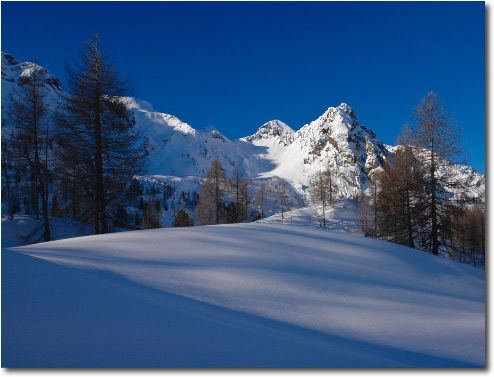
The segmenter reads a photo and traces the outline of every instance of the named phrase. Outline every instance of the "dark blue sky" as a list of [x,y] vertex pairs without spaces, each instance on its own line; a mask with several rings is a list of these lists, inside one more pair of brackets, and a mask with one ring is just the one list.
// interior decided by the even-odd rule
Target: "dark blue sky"
[[157,110],[175,115],[195,128],[214,125],[230,139],[252,134],[262,124],[272,119],[280,119],[296,130],[318,117],[329,107],[345,102],[353,108],[361,124],[373,129],[384,143],[392,144],[414,108],[429,91],[434,90],[463,126],[463,135],[471,151],[471,166],[485,173],[485,6],[483,2],[266,2],[199,3],[190,2],[1,2],[1,49],[24,61],[35,61],[65,81],[64,61],[77,57],[78,47],[96,31],[100,36],[107,51],[114,56],[122,74],[131,74],[136,90],[136,96],[151,103]]

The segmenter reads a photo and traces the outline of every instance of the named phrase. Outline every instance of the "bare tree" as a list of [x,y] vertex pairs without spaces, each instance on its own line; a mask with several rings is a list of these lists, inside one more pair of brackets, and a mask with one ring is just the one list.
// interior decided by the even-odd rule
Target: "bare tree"
[[326,227],[326,209],[328,205],[334,205],[334,198],[336,194],[336,187],[332,173],[328,170],[325,171],[319,171],[315,173],[309,177],[309,186],[308,190],[312,200],[315,204],[320,205],[322,209],[321,219],[322,221],[323,227]]
[[290,203],[291,205],[289,186],[286,180],[280,178],[276,186],[276,196],[278,200],[278,202],[281,208],[281,211],[282,219],[284,219],[284,213],[288,210],[290,209]]
[[223,220],[225,212],[224,196],[226,185],[226,174],[221,162],[217,157],[212,162],[203,180],[197,206],[197,220],[199,225],[220,224]]
[[146,141],[142,138],[137,128],[132,114],[125,104],[124,97],[131,92],[129,81],[121,79],[114,63],[102,52],[98,35],[94,34],[92,39],[86,42],[80,52],[80,62],[67,66],[69,90],[62,103],[62,108],[57,118],[57,130],[59,168],[63,175],[73,181],[74,186],[80,188],[79,203],[72,203],[79,206],[80,210],[74,214],[79,221],[92,223],[94,234],[109,232],[109,222],[113,217],[128,185],[136,174],[142,171],[147,155]]
[[379,233],[382,237],[390,239],[394,242],[415,248],[417,239],[421,233],[423,227],[424,219],[425,181],[422,165],[415,156],[409,142],[410,128],[406,125],[397,141],[400,145],[394,155],[390,158],[387,173],[381,180],[381,190],[379,191],[378,222]]
[[444,105],[434,92],[429,92],[415,109],[413,115],[414,124],[413,131],[413,144],[426,150],[422,157],[425,165],[425,169],[428,215],[426,220],[430,227],[430,250],[433,254],[438,255],[441,242],[450,230],[451,220],[451,212],[457,208],[451,201],[445,187],[454,185],[460,189],[463,182],[458,181],[454,182],[443,180],[439,174],[440,168],[452,162],[461,162],[465,146],[461,139],[461,133],[453,117],[447,113]]
[[276,214],[275,213],[277,203],[278,205],[277,188],[277,182],[274,178],[270,178],[268,182],[268,187],[269,195],[271,199],[272,215]]
[[[234,189],[236,207],[235,207],[237,211],[238,212],[240,208],[240,189],[242,178],[240,170],[239,162],[237,161],[236,161],[233,175],[232,180],[232,186]],[[239,217],[238,215],[237,213],[237,217]]]
[[[10,150],[9,139],[4,133],[1,140],[1,162],[2,178],[5,182],[9,217],[13,221],[14,207],[13,201],[14,201],[12,189],[12,180],[11,176],[13,168],[13,156]],[[6,193],[2,190],[2,194]]]
[[243,177],[241,181],[240,188],[240,214],[241,212],[240,220],[243,220],[244,222],[248,222],[248,209],[252,202],[252,196],[249,190],[251,181],[247,177]]
[[[39,202],[41,198],[44,228],[43,237],[45,241],[50,241],[51,235],[49,220],[48,197],[46,182],[48,178],[48,138],[49,120],[47,104],[46,71],[35,64],[28,75],[19,78],[19,89],[14,91],[7,113],[8,118],[15,130],[11,144],[12,150],[16,158],[31,169],[31,179],[34,190],[33,201],[35,206],[36,218],[40,220]],[[43,160],[43,153],[46,149],[45,160]]]
[[247,221],[247,214],[248,206],[251,201],[251,197],[247,187],[251,184],[250,183],[249,179],[241,172],[239,163],[240,162],[236,161],[232,177],[229,181],[231,190],[234,198],[234,202],[229,204],[228,209],[228,215],[229,221],[235,223],[245,221]]
[[264,218],[265,208],[267,201],[267,193],[268,195],[267,189],[268,191],[267,185],[265,181],[262,181],[258,191],[255,198],[255,201],[260,208],[261,219],[263,219]]

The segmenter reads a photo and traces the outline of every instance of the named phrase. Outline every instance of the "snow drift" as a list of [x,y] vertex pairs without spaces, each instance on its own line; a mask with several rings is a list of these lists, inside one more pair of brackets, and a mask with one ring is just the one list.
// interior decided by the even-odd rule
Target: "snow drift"
[[300,226],[252,223],[175,229],[163,229],[76,238],[4,250],[2,254],[2,366],[160,367],[483,367],[485,363],[485,271],[415,250],[376,240]]

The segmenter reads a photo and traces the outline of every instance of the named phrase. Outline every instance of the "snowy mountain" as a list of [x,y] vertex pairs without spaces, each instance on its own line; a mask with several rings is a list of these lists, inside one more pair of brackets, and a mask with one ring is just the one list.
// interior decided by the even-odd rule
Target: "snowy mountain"
[[[134,114],[137,125],[142,128],[143,135],[149,138],[152,150],[146,178],[161,181],[187,182],[187,187],[198,191],[200,181],[215,157],[220,158],[228,176],[232,172],[237,161],[244,174],[257,181],[273,177],[283,178],[288,181],[296,192],[304,196],[310,175],[322,169],[329,169],[336,176],[339,196],[350,197],[368,189],[374,176],[383,173],[383,164],[391,152],[372,131],[360,124],[352,108],[343,103],[336,107],[330,107],[318,118],[296,131],[280,120],[273,120],[263,124],[253,135],[231,141],[213,126],[198,130],[174,116],[156,110],[148,102],[128,97],[124,99]],[[9,96],[21,76],[28,75],[34,64],[21,62],[8,54],[2,52],[2,107],[7,106]],[[445,174],[462,174],[466,179],[479,183],[473,193],[476,197],[482,196],[485,189],[485,178],[471,168],[452,165]],[[53,96],[63,90],[59,80],[47,72],[47,86]]]
[[[1,54],[1,76],[2,80],[1,89],[2,110],[10,103],[10,96],[18,85],[21,77],[29,76],[35,67],[39,67],[45,75],[45,80],[49,105],[54,106],[55,100],[58,93],[62,92],[63,88],[59,79],[51,74],[44,68],[34,63],[26,62],[21,62],[11,55],[3,52]],[[2,111],[2,117],[4,116]]]
[[273,120],[268,122],[263,125],[252,135],[241,139],[241,140],[246,141],[252,142],[256,140],[263,139],[268,139],[274,137],[278,137],[282,139],[289,139],[295,131],[285,123],[279,120]]
[[260,155],[252,155],[251,159],[263,159],[270,160],[274,167],[271,171],[258,172],[260,176],[271,176],[276,175],[286,179],[301,191],[307,186],[309,176],[319,170],[328,169],[334,173],[337,178],[340,195],[348,197],[368,187],[368,179],[375,173],[383,170],[382,164],[388,153],[383,144],[372,131],[360,125],[352,109],[344,103],[335,108],[331,107],[316,120],[304,126],[299,130],[295,132],[283,123],[276,121],[269,122],[262,126],[254,135],[239,140],[258,146],[266,148],[267,153]]
[[[38,229],[33,215],[17,214],[14,220],[2,219],[2,367],[234,367],[286,368],[291,367],[360,367],[454,367],[485,368],[485,271],[389,242],[356,236],[361,233],[355,200],[341,199],[327,211],[327,229],[320,229],[320,220],[312,206],[276,214],[274,198],[269,217],[254,223],[131,231],[84,237],[91,229],[76,230],[69,219],[51,218],[53,242],[18,247],[23,241],[20,236]],[[264,124],[251,136],[231,141],[213,126],[198,130],[174,116],[157,111],[147,102],[129,97],[123,98],[152,148],[147,174],[138,179],[150,183],[137,195],[148,200],[155,183],[163,185],[157,203],[170,206],[162,212],[168,227],[183,196],[199,191],[200,181],[216,156],[230,175],[238,161],[241,171],[254,180],[251,188],[270,177],[285,178],[300,195],[305,193],[309,176],[320,169],[329,169],[337,176],[340,195],[348,197],[367,189],[374,176],[383,173],[385,162],[398,147],[385,147],[372,131],[359,123],[354,111],[345,103],[328,109],[318,118],[296,131],[277,119]],[[34,66],[2,53],[2,108],[7,104],[21,76],[29,75]],[[472,183],[472,196],[485,194],[485,177],[468,167],[450,164],[440,174],[460,177]],[[46,72],[51,107],[62,90],[58,79]],[[137,203],[129,214],[140,216]]]
[[133,110],[136,123],[142,130],[143,135],[150,138],[152,153],[148,170],[149,175],[156,175],[185,177],[189,176],[200,177],[204,176],[212,161],[215,157],[219,157],[227,170],[231,170],[237,160],[242,160],[247,157],[242,151],[238,151],[235,144],[213,127],[209,127],[202,130],[197,130],[174,116],[157,111],[147,102],[128,97],[124,99],[128,106]]
[[[437,175],[445,184],[444,189],[456,199],[470,199],[474,198],[480,200],[481,202],[485,202],[485,176],[477,172],[471,167],[452,163],[446,160],[442,160],[437,171]],[[413,153],[416,158],[423,161],[431,153],[425,149],[413,147]],[[397,146],[385,146],[391,155],[404,148],[401,144]],[[463,189],[459,190],[455,188],[455,182],[459,181],[465,183],[467,190]]]

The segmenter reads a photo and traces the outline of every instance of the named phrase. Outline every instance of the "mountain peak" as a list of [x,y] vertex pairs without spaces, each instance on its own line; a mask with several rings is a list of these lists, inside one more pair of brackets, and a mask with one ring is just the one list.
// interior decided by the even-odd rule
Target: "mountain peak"
[[12,66],[22,63],[10,54],[3,52],[1,52],[2,60],[2,66],[6,65],[11,66]]
[[264,125],[260,127],[268,127],[273,129],[277,129],[276,128],[289,133],[294,133],[295,131],[285,123],[277,119],[273,120],[272,120],[264,124]]
[[352,111],[351,107],[347,104],[346,103],[342,103],[337,107],[342,109],[346,112],[347,111]]
[[17,82],[20,77],[29,77],[32,73],[34,68],[38,68],[46,74],[44,80],[46,84],[56,91],[63,91],[62,86],[60,80],[56,77],[51,74],[44,68],[35,63],[27,62],[22,62],[17,59],[12,55],[4,52],[2,52],[2,65],[1,69],[2,73],[2,79],[6,82],[12,83]]
[[338,109],[340,109],[347,114],[353,119],[356,119],[356,116],[353,110],[350,106],[345,103],[341,103],[338,107]]
[[294,133],[295,131],[285,123],[277,119],[265,123],[251,136],[244,139],[251,141],[255,139],[266,139],[270,137],[276,136],[280,136]]

